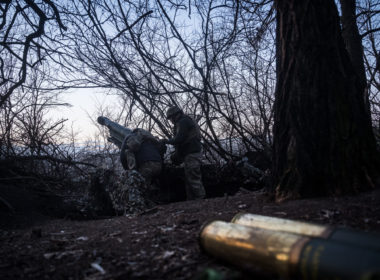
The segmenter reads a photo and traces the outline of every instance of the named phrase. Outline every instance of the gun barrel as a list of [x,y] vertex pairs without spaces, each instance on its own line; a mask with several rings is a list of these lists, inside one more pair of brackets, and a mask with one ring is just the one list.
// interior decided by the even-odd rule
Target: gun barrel
[[380,255],[378,251],[367,248],[325,239],[307,237],[302,235],[247,226],[219,221],[214,221],[202,228],[200,235],[200,246],[207,252],[218,258],[226,260],[238,266],[257,272],[275,273],[291,279],[313,279],[317,280],[328,279],[377,279],[380,275]]
[[112,141],[113,142],[120,147],[122,142],[126,137],[132,133],[132,130],[121,125],[108,119],[108,118],[103,116],[99,116],[97,120],[99,124],[106,126],[109,129]]

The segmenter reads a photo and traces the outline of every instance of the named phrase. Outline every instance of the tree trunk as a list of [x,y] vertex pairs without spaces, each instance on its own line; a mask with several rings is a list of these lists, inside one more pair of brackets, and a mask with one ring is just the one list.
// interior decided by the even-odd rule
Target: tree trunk
[[348,54],[358,76],[359,81],[362,88],[360,93],[362,97],[363,95],[366,113],[370,116],[370,107],[368,94],[367,83],[364,65],[362,39],[359,32],[357,25],[356,16],[356,0],[340,0],[340,2],[342,13],[341,21],[342,25],[342,34]]
[[337,9],[333,0],[276,0],[280,38],[281,58],[278,75],[276,93],[274,122],[274,147],[273,174],[277,200],[302,197],[351,193],[372,188],[379,185],[379,175],[380,165],[373,133],[363,100],[359,93],[361,89],[360,82],[350,61],[342,39]]

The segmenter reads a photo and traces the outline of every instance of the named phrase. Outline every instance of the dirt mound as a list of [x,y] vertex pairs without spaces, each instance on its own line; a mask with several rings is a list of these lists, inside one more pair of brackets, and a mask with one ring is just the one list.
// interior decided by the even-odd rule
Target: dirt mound
[[192,279],[211,269],[218,271],[229,279],[251,279],[251,276],[213,258],[202,252],[198,245],[198,235],[201,227],[206,221],[215,220],[229,221],[237,212],[246,212],[314,222],[318,223],[345,226],[365,230],[380,232],[380,190],[359,195],[339,198],[311,199],[291,201],[278,204],[268,201],[266,193],[241,191],[234,195],[196,201],[185,201],[159,206],[137,215],[129,215],[100,220],[76,221],[65,219],[58,219],[40,221],[19,229],[2,228],[0,232],[1,247],[0,252],[0,279],[176,279]]

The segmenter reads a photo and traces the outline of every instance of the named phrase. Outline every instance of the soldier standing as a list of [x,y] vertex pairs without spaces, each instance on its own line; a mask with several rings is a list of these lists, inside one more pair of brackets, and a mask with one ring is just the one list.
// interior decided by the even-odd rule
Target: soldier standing
[[174,138],[161,140],[163,143],[173,145],[175,148],[175,152],[172,158],[173,163],[180,163],[184,162],[186,192],[187,200],[200,199],[205,198],[205,191],[202,183],[201,170],[202,146],[200,140],[200,130],[198,124],[190,117],[183,113],[183,112],[178,106],[172,106],[167,111],[166,117],[174,124]]

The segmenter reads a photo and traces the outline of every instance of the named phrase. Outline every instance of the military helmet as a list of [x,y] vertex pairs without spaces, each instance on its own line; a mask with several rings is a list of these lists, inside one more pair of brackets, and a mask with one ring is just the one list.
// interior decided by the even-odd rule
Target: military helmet
[[167,111],[166,115],[167,119],[169,119],[174,116],[174,115],[178,113],[182,113],[182,111],[179,107],[175,106],[170,107]]

